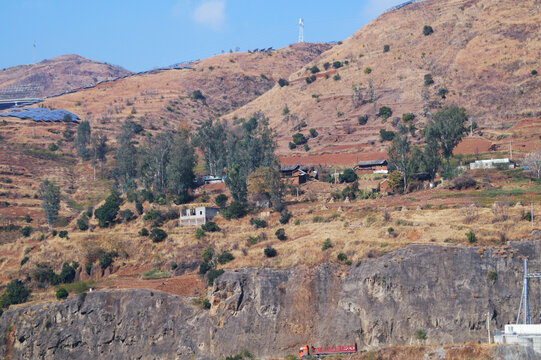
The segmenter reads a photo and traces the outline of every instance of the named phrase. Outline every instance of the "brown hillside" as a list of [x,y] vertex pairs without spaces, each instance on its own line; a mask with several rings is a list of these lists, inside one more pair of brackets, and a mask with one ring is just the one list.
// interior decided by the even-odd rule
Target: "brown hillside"
[[[520,119],[540,112],[541,77],[531,74],[532,70],[540,71],[541,37],[541,12],[536,1],[444,0],[432,0],[413,4],[385,13],[337,46],[332,48],[311,64],[291,75],[290,86],[281,88],[277,86],[267,93],[229,116],[244,117],[256,110],[262,110],[268,115],[279,136],[281,154],[306,154],[302,147],[290,152],[287,146],[292,134],[301,129],[307,135],[308,129],[315,128],[320,135],[309,142],[312,152],[332,152],[339,153],[356,151],[346,147],[363,147],[370,151],[384,148],[378,141],[380,128],[392,129],[392,119],[406,113],[415,113],[418,128],[440,107],[453,104],[463,106],[482,128],[503,128]],[[363,88],[361,94],[365,103],[357,107],[352,104],[352,87],[355,83]],[[308,85],[304,79],[312,74],[306,69],[314,64],[320,69],[315,82]],[[385,122],[376,115],[381,106],[391,107],[393,115]],[[424,86],[424,75],[431,73],[435,82],[429,86]],[[428,36],[423,35],[423,25],[431,25],[435,33]],[[358,116],[369,115],[368,123],[363,126],[358,124]],[[442,87],[450,91],[444,100],[437,94]],[[373,103],[369,102],[369,83],[373,86]],[[343,66],[337,69],[332,66],[333,61],[341,61]],[[324,70],[325,61],[331,64],[328,70]],[[384,45],[389,45],[389,51],[384,53]],[[304,130],[301,126],[303,119],[307,126]],[[283,112],[286,105],[290,113]]]
[[105,80],[112,79],[131,74],[131,72],[121,67],[99,62],[76,55],[63,55],[50,59],[44,60],[38,63],[30,65],[23,65],[7,68],[0,70],[0,99],[31,98],[40,98],[56,94],[86,86]]
[[[184,122],[195,124],[227,113],[253,100],[271,88],[280,77],[285,77],[305,64],[316,59],[323,52],[331,47],[327,44],[313,44],[305,43],[267,52],[223,54],[189,64],[190,68],[176,69],[152,72],[147,74],[133,76],[108,83],[101,84],[96,87],[50,99],[45,102],[45,106],[69,110],[90,121],[92,126],[99,125],[109,130],[117,128],[120,121],[131,115],[142,121],[145,128],[178,128],[179,123]],[[191,94],[196,90],[200,90],[205,100],[192,99]]]

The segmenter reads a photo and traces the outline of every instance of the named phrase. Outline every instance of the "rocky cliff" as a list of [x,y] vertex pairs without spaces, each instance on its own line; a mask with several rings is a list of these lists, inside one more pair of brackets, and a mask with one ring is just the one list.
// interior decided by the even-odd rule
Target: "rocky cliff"
[[[541,248],[537,242],[525,241],[510,244],[499,249],[486,249],[446,246],[414,245],[381,257],[347,267],[329,263],[311,269],[299,267],[286,270],[248,269],[227,272],[217,279],[208,295],[212,305],[211,310],[204,310],[190,299],[142,290],[104,291],[92,292],[83,297],[73,296],[61,303],[22,306],[8,310],[0,318],[0,356],[13,359],[32,358],[64,359],[71,358],[149,358],[210,359],[235,354],[245,349],[260,357],[275,357],[294,353],[300,344],[343,344],[356,342],[361,348],[418,343],[415,332],[420,329],[427,333],[426,344],[456,343],[486,341],[486,314],[490,313],[492,329],[501,329],[504,324],[514,320],[520,299],[522,280],[522,256],[529,256],[531,271],[539,271]],[[541,294],[541,285],[531,282],[532,316],[536,317],[541,309],[535,305]]]

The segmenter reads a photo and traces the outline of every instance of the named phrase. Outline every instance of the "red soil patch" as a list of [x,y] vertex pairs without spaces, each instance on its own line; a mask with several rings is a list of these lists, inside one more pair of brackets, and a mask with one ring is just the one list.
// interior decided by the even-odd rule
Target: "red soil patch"
[[455,154],[470,154],[488,152],[492,144],[492,142],[488,140],[482,138],[476,137],[469,137],[462,140],[457,146],[453,152]]
[[144,280],[138,277],[132,276],[119,276],[109,282],[109,280],[105,286],[106,288],[117,289],[146,289],[159,291],[175,295],[186,296],[201,296],[206,289],[205,283],[201,277],[194,274],[186,274],[184,275],[169,278],[159,279]]
[[357,153],[329,154],[290,156],[280,156],[280,163],[283,165],[293,165],[297,164],[310,165],[321,165],[344,166],[351,166],[356,165],[359,161],[381,159],[386,159],[388,155],[384,152],[361,152]]

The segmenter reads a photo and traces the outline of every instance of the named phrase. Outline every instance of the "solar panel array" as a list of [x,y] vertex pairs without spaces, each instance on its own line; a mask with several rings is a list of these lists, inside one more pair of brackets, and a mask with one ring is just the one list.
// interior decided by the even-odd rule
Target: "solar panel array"
[[71,122],[76,122],[81,119],[77,115],[63,109],[59,109],[51,110],[47,108],[24,108],[21,110],[16,110],[9,112],[0,114],[0,117],[17,117],[21,119],[31,119],[37,122],[59,122],[64,121],[65,115],[71,115]]

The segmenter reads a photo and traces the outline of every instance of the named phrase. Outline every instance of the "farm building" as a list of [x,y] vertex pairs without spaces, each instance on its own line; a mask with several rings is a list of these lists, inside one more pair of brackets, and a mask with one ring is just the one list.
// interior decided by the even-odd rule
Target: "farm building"
[[388,160],[382,159],[374,160],[360,161],[353,169],[357,175],[368,174],[385,174],[388,172],[387,161]]
[[180,213],[179,224],[182,225],[193,225],[197,226],[202,225],[213,219],[219,212],[219,209],[210,207],[198,207],[194,208],[183,208]]
[[317,178],[317,172],[312,168],[307,166],[297,165],[287,165],[281,167],[280,170],[282,181],[287,184],[294,185],[298,185],[306,182],[309,177]]
[[509,168],[511,169],[515,167],[515,164],[508,158],[505,158],[501,159],[478,160],[474,161],[476,162],[470,163],[470,168],[471,170],[476,169],[480,169],[495,168],[500,167]]

